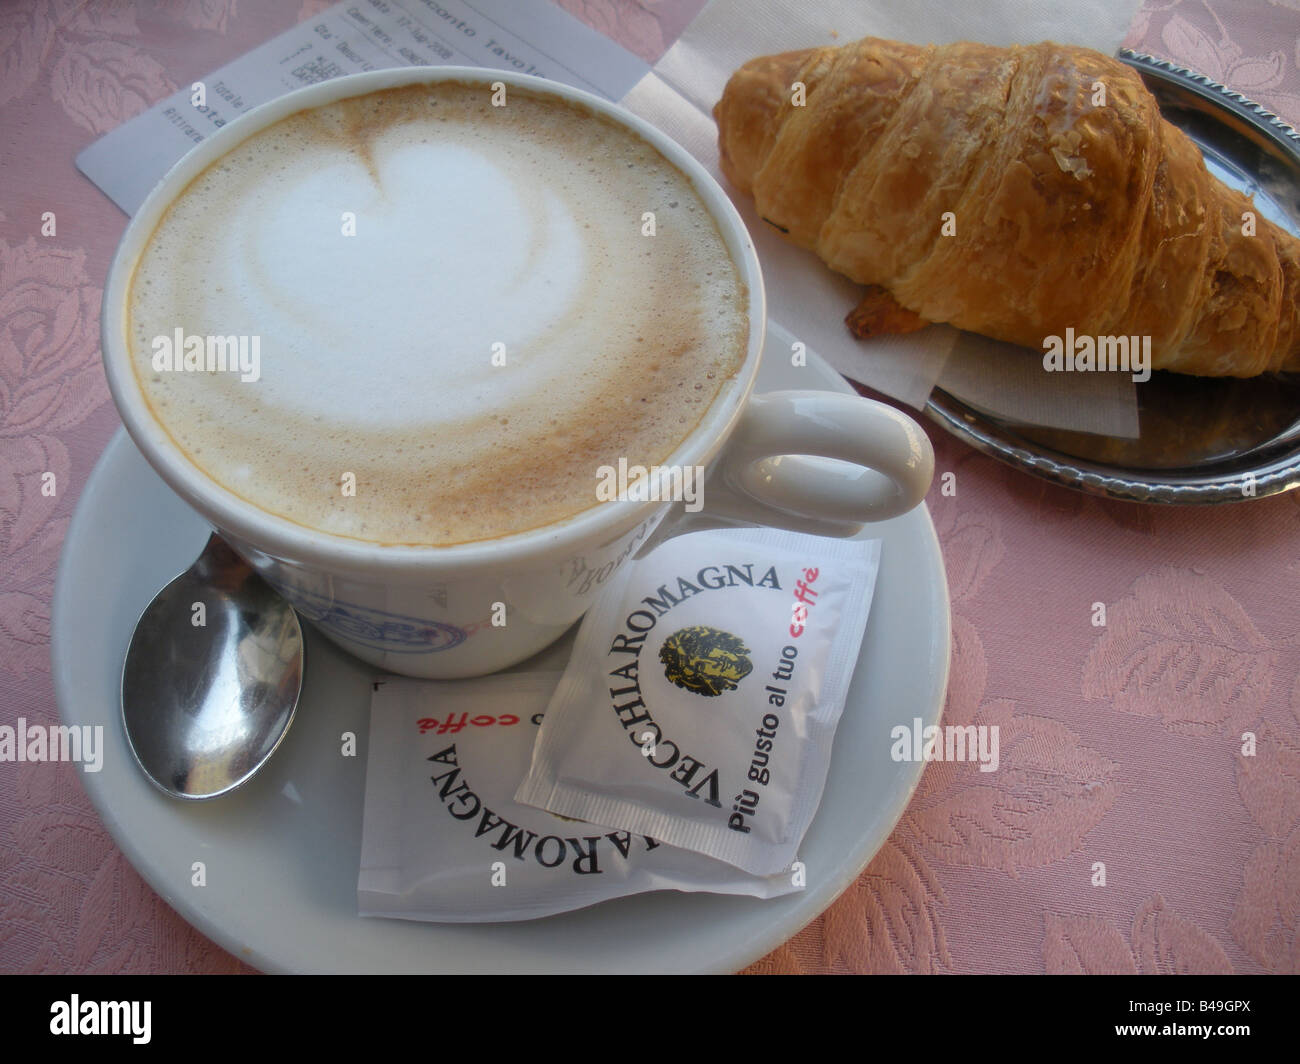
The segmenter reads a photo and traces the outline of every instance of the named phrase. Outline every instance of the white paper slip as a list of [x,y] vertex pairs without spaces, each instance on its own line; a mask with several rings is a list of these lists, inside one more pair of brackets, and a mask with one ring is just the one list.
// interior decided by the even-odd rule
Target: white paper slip
[[547,0],[344,0],[183,88],[88,146],[76,158],[78,168],[128,214],[134,213],[161,176],[195,144],[243,112],[304,85],[363,71],[416,65],[485,67],[544,77],[617,101],[649,70],[646,63]]
[[939,386],[968,405],[1006,421],[1136,440],[1140,436],[1136,386],[1132,374],[1117,372],[1044,373],[1042,353],[974,334],[957,332],[958,341],[938,380]]

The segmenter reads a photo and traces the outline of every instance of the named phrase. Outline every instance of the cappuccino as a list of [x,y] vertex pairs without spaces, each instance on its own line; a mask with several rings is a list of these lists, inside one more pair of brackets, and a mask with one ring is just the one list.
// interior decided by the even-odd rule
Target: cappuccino
[[[638,134],[577,104],[511,86],[504,100],[485,85],[443,81],[370,93],[294,114],[248,138],[198,175],[163,215],[133,270],[127,305],[132,368],[153,417],[190,461],[211,480],[265,511],[321,532],[377,543],[439,546],[497,538],[561,521],[597,505],[600,468],[661,463],[687,438],[744,360],[748,338],[748,294],[711,214],[687,177]],[[215,364],[212,352],[258,352],[255,373],[248,358]]]

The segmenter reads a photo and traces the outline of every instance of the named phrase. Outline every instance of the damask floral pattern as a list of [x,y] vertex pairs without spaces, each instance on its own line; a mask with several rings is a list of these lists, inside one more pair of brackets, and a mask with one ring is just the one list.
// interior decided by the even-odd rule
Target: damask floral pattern
[[55,33],[55,24],[48,4],[15,5],[0,7],[0,107],[26,93],[39,77],[46,54]]
[[1194,572],[1163,569],[1138,579],[1131,593],[1110,608],[1105,629],[1084,664],[1083,698],[1108,701],[1118,710],[1154,718],[1173,730],[1197,733],[1244,727],[1258,717],[1262,705],[1268,700],[1276,656],[1271,645],[1254,626],[1244,609],[1211,577]]
[[1217,941],[1190,921],[1170,909],[1160,895],[1156,894],[1142,904],[1135,913],[1128,939],[1115,923],[1098,917],[1046,914],[1043,953],[1045,970],[1049,974],[1230,974],[1233,969],[1228,957]]
[[167,80],[159,63],[140,54],[131,46],[115,40],[70,41],[62,50],[52,73],[53,96],[71,118],[92,133],[103,134],[146,108],[151,101],[174,91],[175,86]]
[[87,283],[84,252],[48,246],[31,237],[16,247],[0,241],[0,629],[13,649],[0,660],[0,668],[23,678],[31,671],[48,669],[49,605],[52,579],[68,518],[60,504],[59,486],[72,488],[70,454],[60,434],[78,425],[109,398],[98,359],[99,289]]
[[1261,0],[1247,4],[1219,0],[1148,0],[1136,17],[1124,45],[1175,62],[1230,87],[1296,124],[1300,113],[1300,45],[1295,36],[1299,5],[1293,0]]

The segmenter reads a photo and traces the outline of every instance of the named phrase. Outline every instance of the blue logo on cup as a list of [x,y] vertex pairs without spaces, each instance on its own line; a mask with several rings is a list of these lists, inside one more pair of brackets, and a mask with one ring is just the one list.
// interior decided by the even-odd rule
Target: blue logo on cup
[[278,585],[278,589],[304,617],[326,632],[369,648],[396,653],[429,653],[447,650],[464,642],[468,635],[463,629],[439,622],[420,619],[370,608],[329,598],[299,589]]

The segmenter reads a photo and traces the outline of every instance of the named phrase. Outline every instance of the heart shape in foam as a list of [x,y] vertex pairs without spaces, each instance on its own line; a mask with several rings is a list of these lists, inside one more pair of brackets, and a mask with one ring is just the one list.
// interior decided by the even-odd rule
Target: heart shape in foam
[[487,155],[454,142],[416,142],[394,135],[376,138],[368,158],[323,151],[318,165],[291,183],[270,183],[234,218],[226,236],[243,252],[215,257],[242,272],[228,280],[239,287],[251,330],[262,334],[263,401],[304,414],[349,422],[378,420],[387,425],[469,418],[507,408],[513,398],[530,394],[556,371],[548,333],[566,317],[588,271],[581,226],[564,197],[530,185]]

